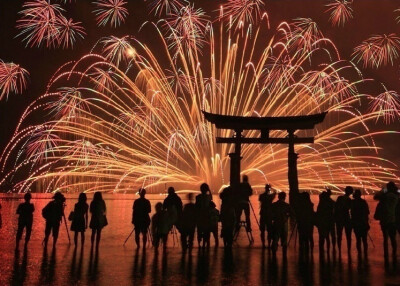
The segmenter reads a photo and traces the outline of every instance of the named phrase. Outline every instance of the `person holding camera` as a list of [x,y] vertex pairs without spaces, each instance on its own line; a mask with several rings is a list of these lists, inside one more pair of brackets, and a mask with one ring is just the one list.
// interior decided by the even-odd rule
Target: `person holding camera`
[[53,200],[44,207],[42,211],[42,215],[46,221],[44,243],[44,247],[47,248],[48,238],[49,240],[50,233],[52,233],[53,239],[53,248],[55,248],[58,237],[61,221],[64,215],[64,208],[65,198],[63,194],[58,192],[53,196]]

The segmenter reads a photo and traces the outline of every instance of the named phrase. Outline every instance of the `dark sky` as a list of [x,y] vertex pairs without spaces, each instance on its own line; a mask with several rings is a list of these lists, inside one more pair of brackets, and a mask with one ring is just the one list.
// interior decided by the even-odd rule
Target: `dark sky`
[[[68,61],[76,59],[89,52],[94,43],[101,37],[110,35],[121,36],[129,34],[136,36],[143,41],[151,41],[152,34],[138,33],[139,26],[146,20],[157,20],[152,16],[150,16],[144,0],[128,0],[129,16],[125,24],[116,29],[107,27],[97,28],[92,12],[93,6],[89,0],[77,0],[73,3],[64,6],[67,11],[67,16],[83,23],[87,33],[85,39],[77,42],[73,50],[37,48],[26,48],[19,38],[15,38],[18,32],[15,26],[18,15],[24,1],[18,0],[0,0],[0,58],[6,62],[14,62],[19,64],[30,72],[30,82],[27,90],[21,95],[10,95],[8,99],[0,101],[0,147],[4,146],[14,129],[17,121],[25,107],[34,99],[43,93],[49,79],[59,66]],[[338,48],[344,59],[349,59],[354,47],[373,34],[394,33],[400,34],[400,24],[396,24],[394,10],[400,8],[400,0],[355,0],[353,4],[354,18],[343,27],[334,29],[328,22],[329,14],[325,13],[327,1],[321,0],[265,0],[266,7],[273,29],[282,21],[288,21],[300,17],[309,17],[316,21],[326,37],[331,38]],[[365,77],[376,79],[377,83],[368,84],[368,92],[375,95],[380,91],[378,82],[382,82],[389,88],[400,92],[399,69],[400,60],[397,60],[393,66],[382,67],[377,70],[367,69],[361,69]],[[394,135],[390,138],[377,138],[377,142],[384,147],[386,156],[396,163],[400,163],[399,145],[400,135]],[[202,8],[214,17],[219,6],[225,2],[221,0],[195,0],[195,7]],[[398,121],[388,126],[384,126],[385,129],[400,130],[400,125]]]

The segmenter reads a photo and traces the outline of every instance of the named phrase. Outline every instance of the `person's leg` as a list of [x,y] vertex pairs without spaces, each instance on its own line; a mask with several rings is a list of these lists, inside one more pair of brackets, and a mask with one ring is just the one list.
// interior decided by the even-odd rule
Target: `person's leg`
[[78,231],[75,231],[74,234],[74,240],[75,248],[77,246],[78,242]]
[[25,246],[30,240],[32,229],[32,225],[33,224],[29,223],[25,226],[26,228],[25,242]]
[[142,232],[143,238],[142,237],[143,241],[143,248],[146,248],[147,240],[147,226]]
[[85,232],[84,231],[80,232],[81,234],[81,246],[83,247],[85,240]]
[[135,227],[135,241],[137,248],[140,248],[140,232],[139,227]]
[[61,224],[57,223],[53,225],[52,233],[53,235],[53,248],[55,248],[58,238],[60,225]]
[[359,255],[361,255],[361,242],[362,238],[359,232],[357,231],[355,231],[356,241],[356,246],[358,254]]
[[395,260],[397,257],[397,250],[396,233],[396,229],[395,224],[391,224],[388,229],[388,233],[390,238],[392,249],[392,255]]
[[267,221],[267,234],[268,244],[268,248],[271,248],[272,244],[273,236],[274,238],[274,227],[272,222],[271,221]]
[[91,236],[91,240],[92,248],[95,240],[96,233],[96,229],[94,228],[93,227]]
[[352,227],[350,222],[346,224],[345,229],[346,238],[347,244],[347,248],[349,254],[351,250],[351,246],[352,238],[351,240],[352,231]]
[[188,238],[189,236],[188,243],[189,249],[192,249],[193,248],[194,236],[195,230],[193,227],[193,229],[189,231]]
[[281,236],[281,242],[283,251],[283,255],[286,256],[287,250],[287,244],[288,230],[288,226],[289,225],[285,224],[282,229]]
[[381,228],[383,237],[383,241],[384,255],[385,259],[389,258],[388,257],[388,233],[385,225],[381,225]]
[[364,248],[364,256],[367,257],[368,255],[368,232],[367,232],[362,236],[362,240]]
[[96,247],[99,247],[99,243],[101,238],[101,233],[102,229],[101,228],[97,230],[96,245]]
[[250,212],[250,208],[249,203],[247,203],[243,205],[244,212],[245,214],[246,223],[247,227],[246,231],[250,232],[252,230],[251,227]]
[[340,223],[336,223],[336,229],[337,243],[338,247],[339,255],[341,255],[342,236],[343,228],[344,226]]
[[23,230],[25,226],[22,224],[18,224],[18,227],[16,237],[16,249],[20,248],[19,247],[19,243],[22,237]]
[[44,246],[47,247],[48,240],[51,232],[52,228],[50,223],[46,221],[45,231]]
[[263,249],[264,248],[266,247],[265,242],[265,231],[266,225],[264,220],[262,216],[260,218],[260,236],[262,244]]

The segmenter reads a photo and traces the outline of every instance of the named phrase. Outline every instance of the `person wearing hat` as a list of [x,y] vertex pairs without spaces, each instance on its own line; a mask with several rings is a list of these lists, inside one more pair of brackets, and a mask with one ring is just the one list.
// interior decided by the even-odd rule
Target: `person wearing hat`
[[142,234],[143,248],[147,247],[146,246],[147,240],[147,234],[148,228],[150,224],[150,217],[149,215],[151,211],[151,206],[150,201],[145,198],[146,191],[143,187],[139,191],[140,198],[135,200],[133,206],[132,223],[135,228],[135,241],[138,248],[140,247],[140,234]]
[[53,200],[46,205],[42,210],[42,214],[46,221],[45,232],[44,245],[46,249],[49,238],[51,232],[52,233],[53,239],[53,248],[55,248],[58,237],[61,220],[64,215],[64,206],[65,198],[62,193],[58,192],[53,196]]
[[35,209],[33,204],[30,201],[32,197],[30,192],[26,193],[25,192],[24,198],[25,202],[20,204],[17,209],[16,214],[18,214],[19,215],[18,220],[18,228],[16,238],[16,248],[18,251],[19,247],[19,243],[22,237],[23,232],[24,228],[26,229],[25,240],[25,247],[26,247],[30,239],[32,229],[33,221],[33,213]]

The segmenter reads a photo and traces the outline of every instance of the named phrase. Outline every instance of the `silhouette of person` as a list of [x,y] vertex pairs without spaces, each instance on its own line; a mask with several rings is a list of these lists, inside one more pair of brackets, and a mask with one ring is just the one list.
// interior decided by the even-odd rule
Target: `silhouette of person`
[[350,186],[345,186],[345,194],[338,197],[336,202],[334,211],[335,215],[336,230],[337,236],[337,242],[338,246],[339,256],[341,255],[341,246],[343,230],[344,228],[346,236],[348,254],[351,250],[351,240],[352,226],[350,216],[351,200],[350,196],[353,192],[353,188]]
[[85,230],[87,229],[88,225],[88,211],[89,207],[87,203],[87,197],[85,193],[80,193],[79,196],[78,201],[75,205],[74,207],[74,211],[71,226],[71,231],[74,231],[74,241],[75,247],[77,246],[78,242],[78,235],[80,232],[81,236],[81,247],[83,247],[85,239]]
[[220,219],[220,214],[214,202],[212,200],[210,203],[210,229],[215,241],[215,247],[218,247],[219,245],[218,227],[218,223]]
[[35,209],[33,204],[30,202],[32,197],[30,193],[25,193],[24,198],[25,202],[20,204],[17,209],[16,214],[18,214],[19,215],[18,220],[18,228],[16,238],[16,248],[18,251],[19,247],[19,243],[22,237],[23,232],[24,228],[26,229],[25,240],[25,247],[26,247],[30,239],[32,229],[33,219],[33,213]]
[[161,239],[162,243],[163,241],[163,248],[165,249],[167,245],[168,231],[169,233],[170,227],[169,229],[168,213],[163,208],[163,204],[159,201],[155,206],[155,213],[152,218],[151,221],[151,227],[153,238],[153,244],[156,250],[157,250]]
[[65,198],[61,192],[57,192],[54,196],[52,201],[47,204],[42,210],[42,214],[46,221],[45,232],[44,245],[46,249],[49,238],[51,232],[52,233],[53,239],[53,248],[55,248],[58,237],[60,225],[62,219],[64,215],[64,206]]
[[135,229],[135,241],[138,248],[140,247],[140,234],[142,234],[143,248],[147,247],[146,246],[147,240],[147,233],[150,223],[150,217],[149,215],[151,211],[151,206],[150,201],[145,198],[146,191],[143,187],[139,191],[140,198],[135,200],[133,204],[132,224],[134,225]]
[[90,211],[91,215],[90,228],[92,229],[91,240],[92,248],[94,245],[95,238],[96,240],[96,247],[98,247],[100,242],[102,229],[108,224],[106,216],[106,206],[105,202],[102,197],[102,193],[100,192],[95,192],[91,203],[90,204]]
[[287,250],[288,223],[288,219],[292,213],[289,204],[285,202],[286,196],[286,192],[280,192],[278,195],[278,201],[272,204],[272,218],[274,231],[274,235],[272,245],[272,251],[275,256],[278,247],[278,243],[280,240],[283,251],[284,258],[286,256]]
[[220,218],[222,227],[221,232],[221,237],[223,238],[224,246],[227,248],[231,248],[233,242],[234,230],[236,222],[235,211],[235,195],[233,191],[232,187],[228,186],[229,187],[224,188],[220,194],[221,204],[221,211]]
[[390,239],[392,247],[392,256],[395,261],[397,257],[396,228],[396,207],[398,203],[398,196],[397,191],[398,189],[394,182],[390,182],[386,184],[386,189],[374,195],[374,199],[379,200],[374,216],[375,219],[379,220],[383,236],[383,241],[385,261],[388,257],[388,239]]
[[249,185],[248,177],[247,175],[243,175],[242,180],[239,187],[237,197],[237,202],[236,213],[237,225],[236,223],[237,230],[240,226],[240,222],[242,213],[244,210],[247,228],[246,230],[247,232],[251,232],[250,210],[249,202],[249,198],[253,193],[253,191],[250,184]]
[[314,244],[313,238],[314,224],[315,214],[313,206],[314,206],[310,198],[310,194],[307,192],[303,192],[298,195],[299,202],[299,206],[297,209],[297,224],[299,236],[299,249],[301,258],[308,258],[309,252],[312,253]]
[[268,248],[271,248],[273,237],[273,233],[272,212],[272,208],[273,200],[275,199],[276,193],[271,191],[271,186],[267,183],[265,186],[265,192],[259,196],[260,208],[260,235],[263,248],[266,248],[265,241],[265,231],[267,231]]
[[370,230],[368,215],[369,217],[369,208],[367,202],[361,198],[361,191],[357,189],[354,192],[350,211],[351,213],[351,220],[354,231],[356,238],[356,245],[359,257],[361,254],[361,243],[364,247],[364,256],[367,257],[368,249],[368,244],[367,237],[369,228]]
[[333,249],[335,244],[334,235],[334,201],[330,197],[330,192],[324,190],[319,196],[319,203],[317,209],[316,215],[317,217],[316,222],[319,235],[319,248],[320,256],[323,257],[324,253],[324,247],[325,241],[327,246],[327,253],[329,257],[330,245],[330,233],[331,235]]
[[163,209],[167,211],[169,220],[170,220],[170,227],[174,226],[175,225],[179,230],[179,224],[178,226],[181,217],[182,211],[182,201],[178,195],[176,193],[174,188],[169,186],[168,191],[168,195],[165,199],[163,203]]
[[208,184],[204,183],[200,187],[201,194],[197,195],[196,198],[197,222],[197,232],[198,236],[197,236],[199,247],[203,241],[203,247],[207,246],[208,248],[210,241],[210,233],[211,229],[210,222],[211,221],[210,216],[211,216],[210,211],[210,205],[212,198]]
[[192,202],[193,200],[193,194],[189,192],[188,197],[188,203],[184,205],[182,213],[181,226],[180,225],[181,241],[182,249],[185,250],[189,247],[190,251],[193,247],[194,236],[196,225],[196,205]]

